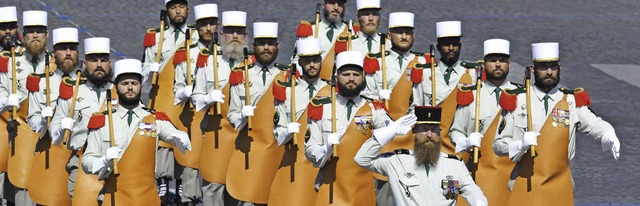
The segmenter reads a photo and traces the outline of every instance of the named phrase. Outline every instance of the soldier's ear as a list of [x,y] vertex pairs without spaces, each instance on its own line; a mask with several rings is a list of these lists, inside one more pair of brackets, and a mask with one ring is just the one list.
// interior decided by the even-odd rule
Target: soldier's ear
[[86,60],[82,60],[82,70],[85,70],[86,68]]

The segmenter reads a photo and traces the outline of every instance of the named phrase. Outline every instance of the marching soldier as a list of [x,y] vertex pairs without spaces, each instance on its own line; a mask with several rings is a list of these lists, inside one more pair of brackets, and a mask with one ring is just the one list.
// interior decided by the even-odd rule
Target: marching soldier
[[[576,130],[587,133],[595,139],[601,142],[603,151],[610,152],[616,160],[620,154],[620,143],[613,128],[610,124],[594,114],[589,108],[591,101],[587,93],[583,88],[571,89],[557,87],[560,79],[559,44],[554,42],[532,44],[532,54],[533,64],[530,72],[534,74],[535,84],[525,88],[531,91],[524,92],[520,89],[501,94],[509,99],[501,102],[502,110],[507,110],[505,130],[493,141],[493,149],[498,155],[507,156],[516,164],[509,183],[510,194],[509,205],[573,205],[573,183],[570,172],[569,161],[573,158],[575,151],[575,136]],[[535,161],[532,153],[535,148]]]
[[[207,206],[223,205],[228,163],[235,146],[235,139],[226,137],[237,136],[237,132],[226,117],[229,109],[229,103],[230,77],[231,69],[242,61],[244,55],[243,50],[247,46],[246,13],[239,11],[227,11],[222,13],[222,32],[219,49],[218,42],[214,42],[213,46],[205,51],[201,50],[199,60],[206,58],[206,62],[201,62],[201,65],[196,65],[196,72],[194,88],[191,98],[195,103],[197,112],[204,113],[203,124],[207,126],[203,131],[204,135],[201,145],[199,161],[200,174],[203,178],[202,189],[203,204]],[[214,19],[217,26],[217,18],[206,18],[202,20],[209,23],[209,27],[213,27]],[[213,32],[213,41],[218,39]],[[218,54],[213,51],[221,51],[222,55]]]
[[[296,32],[296,37],[301,38],[313,37],[321,39],[323,65],[324,67],[321,73],[320,78],[328,81],[331,77],[336,54],[340,51],[346,50],[346,40],[344,39],[340,41],[344,43],[339,47],[345,47],[340,49],[336,53],[336,43],[340,37],[348,36],[348,22],[344,21],[345,9],[346,0],[324,0],[322,4],[322,17],[317,24],[304,21],[301,22]],[[293,56],[293,62],[297,63],[297,57]]]
[[[0,136],[9,137],[8,142],[13,152],[9,155],[7,166],[7,173],[8,179],[14,187],[15,196],[9,194],[5,194],[9,201],[14,202],[20,205],[32,205],[34,204],[28,194],[27,188],[29,172],[33,161],[33,150],[37,142],[38,134],[31,130],[26,120],[29,107],[27,99],[29,91],[28,87],[34,84],[29,85],[28,78],[29,74],[33,73],[40,74],[44,72],[45,64],[45,58],[50,58],[46,54],[45,49],[48,37],[47,24],[47,13],[44,11],[25,11],[23,14],[23,30],[25,43],[25,47],[24,51],[13,50],[16,52],[3,52],[2,58],[9,58],[1,62],[7,62],[7,65],[0,66],[7,69],[0,69],[0,97],[6,98],[4,102],[3,106],[0,110],[7,118],[2,118],[7,124],[7,134],[0,134]],[[11,109],[15,111],[9,112],[4,112]],[[10,56],[15,56],[15,59],[11,59]],[[6,184],[10,189],[13,186]]]
[[[274,130],[278,115],[275,112],[275,96],[284,95],[284,90],[278,90],[274,84],[278,81],[285,81],[284,74],[280,67],[287,68],[274,62],[279,52],[278,31],[278,23],[272,22],[254,22],[254,39],[253,46],[256,62],[252,63],[249,57],[245,57],[245,64],[237,67],[233,70],[230,79],[230,102],[228,118],[238,131],[236,139],[236,149],[232,153],[228,168],[226,187],[229,195],[225,204],[266,204],[268,200],[270,187],[280,162],[285,149],[279,147],[274,137]],[[260,112],[254,115],[256,107]],[[244,74],[241,69],[245,69]]]
[[[476,67],[477,64],[460,61],[459,57],[462,46],[461,40],[462,36],[460,21],[445,21],[436,23],[437,43],[436,47],[440,54],[440,58],[436,65],[431,66],[431,69],[436,71],[427,72],[423,72],[423,76],[419,82],[415,82],[413,89],[413,106],[420,106],[428,105],[435,106],[441,106],[443,110],[442,123],[442,132],[441,137],[443,145],[442,149],[444,153],[450,154],[454,153],[455,148],[451,142],[449,135],[449,131],[457,105],[456,102],[457,89],[458,85],[470,85],[475,83],[476,73],[474,69],[469,69]],[[436,80],[434,88],[430,79],[433,74]],[[434,90],[436,94],[434,98]]]
[[[172,96],[175,91],[173,87],[175,75],[175,64],[186,60],[186,55],[184,51],[181,47],[185,47],[186,37],[191,36],[191,42],[198,42],[198,35],[193,28],[188,27],[186,22],[189,15],[188,0],[164,0],[166,11],[166,16],[169,20],[168,25],[163,28],[152,28],[147,30],[144,41],[145,50],[143,60],[143,84],[142,101],[147,103],[148,108],[165,111],[170,118],[178,120],[178,117],[182,111],[182,107],[174,106],[173,101],[161,101],[164,99],[175,99]],[[177,193],[181,193],[180,188],[181,184],[179,180],[183,168],[179,165],[175,166],[175,160],[173,148],[167,143],[161,142],[159,146],[156,176],[159,187],[159,193],[163,202],[169,202],[168,185],[176,176],[178,188]],[[180,130],[186,129],[181,124],[177,124]],[[163,11],[161,26],[165,24]],[[191,34],[185,33],[191,29]]]
[[[372,173],[356,165],[352,160],[360,146],[369,138],[376,129],[381,128],[391,121],[385,110],[384,103],[378,100],[372,100],[360,95],[365,86],[364,80],[363,63],[364,55],[356,51],[346,51],[339,54],[336,59],[337,75],[337,95],[327,94],[315,97],[311,100],[308,108],[310,139],[305,144],[305,155],[314,167],[320,168],[315,186],[318,193],[316,198],[315,205],[376,205],[375,188],[372,183],[373,177]],[[333,147],[339,148],[335,152]]]
[[[380,53],[380,47],[379,47],[381,39],[378,30],[380,23],[380,13],[381,11],[380,0],[357,0],[356,4],[357,6],[357,14],[360,31],[356,33],[356,38],[352,38],[352,51],[359,51],[365,54],[370,53]],[[386,39],[385,42],[386,45]]]
[[[278,86],[286,88],[287,95],[277,101],[276,108],[279,115],[279,121],[276,128],[276,139],[280,147],[284,145],[285,151],[284,156],[282,159],[281,166],[276,174],[270,190],[269,205],[311,205],[315,202],[316,194],[312,186],[314,183],[318,169],[313,167],[312,163],[305,158],[304,149],[304,144],[309,138],[307,109],[310,99],[318,95],[328,95],[330,92],[328,84],[319,78],[319,74],[322,67],[321,50],[320,40],[316,38],[299,39],[296,43],[297,53],[302,73],[298,79],[298,73],[287,75],[289,82],[278,82]],[[291,78],[295,78],[295,86]],[[292,139],[297,137],[297,141]],[[303,129],[301,134],[300,128]],[[295,92],[292,96],[292,91]]]
[[[412,81],[409,75],[413,75],[412,70],[420,64],[426,61],[422,54],[415,53],[410,50],[414,42],[414,14],[407,12],[394,12],[389,15],[389,37],[392,47],[383,54],[381,53],[369,53],[365,59],[364,67],[366,84],[365,93],[374,98],[386,101],[389,106],[389,114],[392,119],[397,119],[407,114],[410,109],[411,104],[410,100],[411,96]],[[376,175],[377,201],[378,205],[392,205],[393,203],[389,186],[386,181],[387,177]],[[382,149],[383,153],[397,149],[413,148],[412,134],[407,134],[398,137],[392,142]],[[378,44],[377,47],[387,46]]]
[[511,170],[514,165],[508,158],[497,156],[490,145],[498,134],[504,129],[504,116],[507,112],[502,110],[499,104],[502,91],[515,89],[521,87],[506,80],[509,72],[510,42],[503,39],[491,39],[484,42],[484,68],[482,76],[486,76],[486,80],[480,79],[480,89],[476,86],[460,87],[457,98],[458,105],[450,131],[451,138],[456,148],[456,153],[463,152],[469,152],[475,155],[473,150],[479,150],[477,160],[466,164],[477,184],[483,191],[491,205],[506,205],[510,192],[506,186]]
[[86,145],[87,135],[87,126],[92,113],[97,112],[106,107],[106,91],[113,86],[111,82],[112,74],[110,56],[110,39],[106,38],[90,38],[84,40],[84,45],[85,59],[82,64],[83,69],[75,79],[68,77],[63,78],[60,84],[59,96],[55,110],[49,129],[49,133],[54,145],[65,145],[72,152],[67,162],[66,169],[69,174],[68,183],[68,191],[72,198],[73,204],[86,204],[87,199],[90,202],[95,201],[94,191],[96,195],[100,188],[96,178],[87,175],[83,172],[78,171],[80,164],[80,159]]
[[[173,87],[174,93],[174,105],[180,104],[176,109],[180,110],[186,103],[187,107],[192,107],[196,104],[195,98],[190,98],[193,90],[197,70],[206,69],[208,64],[208,58],[214,37],[218,24],[217,4],[202,4],[194,7],[196,22],[196,28],[200,39],[189,47],[189,62],[185,56],[184,60],[178,61],[174,58],[175,70],[175,79]],[[190,108],[188,113],[193,115],[191,122],[187,122],[181,118],[179,125],[185,125],[180,130],[187,131],[192,141],[192,151],[184,153],[174,153],[176,160],[183,168],[177,181],[178,193],[181,198],[181,202],[185,203],[201,201],[202,195],[201,182],[198,177],[199,159],[203,133],[201,126],[202,121],[205,117],[204,113],[195,112]],[[186,48],[181,48],[178,52],[187,53]],[[208,82],[201,82],[205,84]]]
[[115,63],[115,82],[118,98],[118,106],[112,111],[107,111],[108,117],[102,112],[93,113],[88,125],[88,133],[87,148],[82,160],[83,169],[88,173],[98,175],[100,180],[106,180],[102,191],[105,195],[103,205],[160,205],[160,199],[154,184],[155,157],[157,138],[161,139],[166,142],[171,142],[182,152],[191,149],[188,134],[175,128],[166,114],[143,107],[140,100],[142,81],[142,63],[135,59],[124,59]]
[[15,6],[8,6],[6,7],[0,7],[0,51],[9,51],[11,42],[13,38],[19,37],[18,29],[17,16],[17,11]]
[[[440,151],[441,141],[439,137],[440,131],[440,121],[442,108],[433,106],[416,106],[414,115],[406,115],[383,130],[391,130],[386,133],[380,132],[374,133],[373,137],[367,140],[360,149],[354,159],[358,165],[369,170],[387,175],[391,186],[395,205],[456,205],[456,198],[461,195],[475,206],[486,206],[488,203],[481,190],[474,182],[463,162],[455,155],[445,154]],[[392,139],[394,132],[407,132],[414,123],[413,132],[415,144],[414,150],[400,149],[387,153],[379,154],[380,150]]]

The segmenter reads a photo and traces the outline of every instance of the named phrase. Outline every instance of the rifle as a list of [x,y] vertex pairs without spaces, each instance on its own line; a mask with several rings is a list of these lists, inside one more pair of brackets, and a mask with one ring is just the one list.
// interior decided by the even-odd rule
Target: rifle
[[[382,72],[382,77],[383,89],[386,90],[388,89],[387,77],[386,66],[386,34],[380,34],[380,47],[382,66],[381,70]],[[389,108],[389,102],[388,100],[384,100],[385,106],[387,108]]]
[[[111,89],[107,89],[106,95],[108,117],[109,129],[110,147],[115,147],[113,120],[112,115],[113,115],[111,99]],[[116,178],[119,174],[116,159],[112,159],[113,168],[115,169],[113,171]]]
[[[73,118],[74,114],[77,96],[80,84],[82,77],[82,73],[81,71],[77,71],[77,74],[74,87],[73,95],[71,101],[71,105],[69,109],[69,118]],[[63,144],[66,144],[68,141],[69,136],[70,138],[71,132],[71,131],[65,128],[63,140]]]
[[[532,121],[531,100],[530,84],[531,72],[531,67],[526,67],[525,70],[525,86],[526,90],[527,120],[527,131],[531,131],[533,130]],[[534,145],[531,145],[530,148],[531,157],[535,157],[536,156],[535,147]]]
[[315,22],[314,38],[318,38],[319,27],[320,21],[320,13],[322,6],[321,2],[316,4]]
[[[291,73],[290,79],[291,87],[291,121],[293,122],[297,122],[296,105],[296,99],[295,101],[296,91],[295,89],[296,85],[296,78],[297,66],[294,62],[291,67],[290,69]],[[298,138],[298,133],[294,133],[293,136],[293,146],[298,145],[298,141],[297,136]]]
[[[243,49],[244,57],[244,67],[245,83],[244,81],[245,87],[245,105],[247,106],[251,106],[250,93],[249,73],[249,66],[248,68],[249,60],[248,50],[246,47]],[[247,122],[248,130],[252,130],[252,122],[251,124],[252,117],[250,116],[248,117],[247,118]]]
[[[331,111],[332,117],[331,115],[332,127],[332,133],[336,133],[337,129],[336,106],[336,96],[337,78],[336,74],[337,70],[338,69],[334,66],[332,73],[331,82]],[[337,151],[338,147],[335,143],[333,146],[332,144],[333,153],[333,157],[338,157]]]
[[[155,59],[157,63],[161,63],[161,59],[162,49],[164,41],[164,33],[166,18],[166,10],[161,10],[160,15],[160,40],[158,44],[156,55],[156,57]],[[152,84],[154,87],[157,83],[158,72],[153,72],[152,77]]]
[[431,65],[430,63],[431,71],[431,79],[432,89],[432,93],[431,100],[432,98],[431,105],[434,106],[438,106],[436,105],[437,99],[436,86],[435,67],[435,47],[434,45],[430,45],[430,59]]
[[[211,47],[212,47],[213,55],[214,84],[214,88],[215,90],[219,90],[220,89],[219,84],[218,65],[218,33],[214,31],[213,39]],[[221,113],[221,105],[218,101],[215,104],[215,110],[219,113]]]
[[[480,90],[482,86],[482,78],[483,66],[479,65],[478,68],[477,77],[476,88],[475,111],[474,132],[479,132],[479,122],[480,122],[479,118],[480,112],[479,113],[480,107],[480,100],[481,94],[480,96],[481,91]],[[473,150],[474,150],[473,157],[473,162],[477,164],[478,162],[479,151],[479,147],[474,147]]]

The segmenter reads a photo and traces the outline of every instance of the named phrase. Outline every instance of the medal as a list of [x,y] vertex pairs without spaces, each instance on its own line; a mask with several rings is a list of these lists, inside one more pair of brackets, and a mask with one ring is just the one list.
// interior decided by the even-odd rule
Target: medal
[[552,122],[552,125],[553,127],[557,127],[559,125],[555,122],[556,121]]

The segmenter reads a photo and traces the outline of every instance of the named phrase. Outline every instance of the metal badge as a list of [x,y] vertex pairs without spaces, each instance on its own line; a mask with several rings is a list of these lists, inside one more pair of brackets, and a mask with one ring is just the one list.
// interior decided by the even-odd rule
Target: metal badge
[[452,199],[456,199],[459,192],[460,185],[458,180],[453,180],[453,176],[449,175],[445,177],[447,178],[443,179],[442,182],[441,186],[443,190],[443,194],[447,200]]
[[354,121],[356,125],[356,130],[360,132],[364,135],[366,135],[369,129],[372,129],[373,117],[372,115],[365,115],[363,116],[356,116],[354,117]]
[[149,137],[157,137],[157,125],[154,123],[148,123],[140,122],[138,126],[139,131],[139,135]]
[[552,126],[555,127],[564,127],[568,128],[570,124],[570,114],[569,110],[565,110],[559,109],[554,108],[552,111]]

